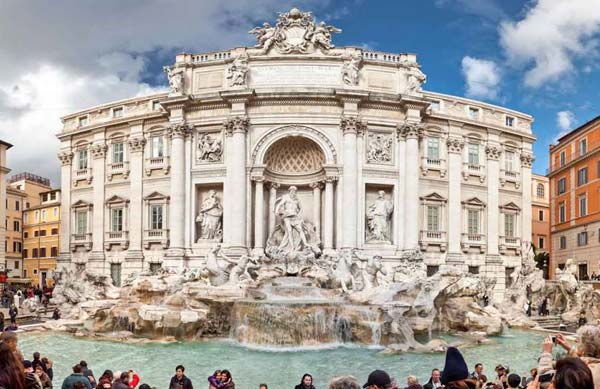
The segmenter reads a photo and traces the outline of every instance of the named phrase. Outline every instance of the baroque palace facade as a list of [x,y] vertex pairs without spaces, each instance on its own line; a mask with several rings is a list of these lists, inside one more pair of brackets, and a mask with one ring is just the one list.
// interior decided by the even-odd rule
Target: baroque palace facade
[[334,255],[338,249],[359,249],[362,253],[380,255],[390,271],[402,257],[420,258],[432,273],[447,265],[496,279],[496,292],[502,292],[510,273],[521,265],[522,247],[531,241],[531,210],[532,116],[477,101],[421,90],[426,78],[413,54],[392,54],[351,47],[334,48],[331,37],[340,30],[322,23],[315,24],[311,14],[294,9],[280,15],[274,27],[267,23],[250,31],[257,36],[257,45],[210,53],[177,55],[173,66],[165,67],[171,90],[167,93],[113,102],[64,117],[59,157],[62,164],[62,230],[59,266],[105,272],[117,280],[130,272],[168,267],[203,267],[207,253],[217,244],[232,258],[246,253],[288,260]]

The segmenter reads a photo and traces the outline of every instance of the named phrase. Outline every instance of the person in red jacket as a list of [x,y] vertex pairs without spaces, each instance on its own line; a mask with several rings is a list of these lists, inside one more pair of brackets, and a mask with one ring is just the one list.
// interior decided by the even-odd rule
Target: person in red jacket
[[129,370],[129,387],[133,389],[134,388],[136,388],[140,381],[140,378],[138,374],[132,370]]

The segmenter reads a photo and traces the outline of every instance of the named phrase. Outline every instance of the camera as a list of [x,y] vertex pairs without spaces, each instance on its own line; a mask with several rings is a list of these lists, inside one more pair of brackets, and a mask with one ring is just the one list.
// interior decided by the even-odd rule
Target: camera
[[548,373],[539,376],[539,382],[542,383],[553,381],[552,380],[554,376],[554,373]]
[[552,336],[551,339],[554,345],[558,344],[557,343],[557,338],[556,336]]

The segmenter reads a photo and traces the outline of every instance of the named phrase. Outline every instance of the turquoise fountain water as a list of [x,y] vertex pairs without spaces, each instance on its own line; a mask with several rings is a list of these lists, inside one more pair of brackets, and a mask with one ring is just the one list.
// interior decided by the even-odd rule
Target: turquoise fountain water
[[[183,364],[186,368],[186,373],[193,381],[195,388],[207,387],[207,378],[214,370],[228,368],[231,372],[239,389],[258,388],[258,383],[267,382],[270,388],[291,388],[298,383],[303,373],[312,373],[317,389],[326,388],[329,381],[333,376],[350,374],[356,376],[362,385],[369,372],[377,368],[386,370],[404,386],[408,374],[416,374],[423,383],[433,367],[443,368],[444,354],[418,354],[384,355],[380,350],[366,347],[342,346],[336,348],[319,350],[295,349],[250,349],[230,341],[185,342],[169,344],[148,344],[140,345],[75,338],[65,334],[47,333],[20,334],[19,346],[28,359],[36,351],[53,359],[55,375],[54,385],[59,387],[64,377],[70,373],[71,366],[84,358],[98,377],[105,369],[122,370],[132,368],[140,374],[142,381],[160,389],[166,388],[177,364]],[[535,364],[541,348],[542,336],[535,333],[520,331],[510,331],[505,335],[494,339],[495,343],[462,350],[470,370],[476,362],[483,362],[485,373],[491,376],[495,365],[499,363],[508,364],[513,372],[523,375]]]

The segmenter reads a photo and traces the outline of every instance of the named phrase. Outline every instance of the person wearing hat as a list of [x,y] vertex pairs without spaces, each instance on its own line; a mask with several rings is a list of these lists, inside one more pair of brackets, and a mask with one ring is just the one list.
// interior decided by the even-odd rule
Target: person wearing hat
[[389,375],[385,371],[381,370],[375,370],[369,374],[367,382],[363,386],[364,389],[390,389],[392,385],[391,384],[391,379]]
[[446,353],[445,365],[442,373],[441,380],[446,389],[474,389],[477,385],[477,381],[473,379],[468,378],[469,374],[467,365],[462,355],[458,349],[454,347],[449,347]]
[[25,376],[25,389],[42,389],[42,384],[40,378],[35,374],[32,362],[29,360],[24,360],[23,364]]
[[508,387],[507,378],[509,371],[508,367],[505,366],[501,364],[500,364],[496,366],[495,371],[497,375],[495,382],[496,385],[501,386],[505,389],[509,388]]

